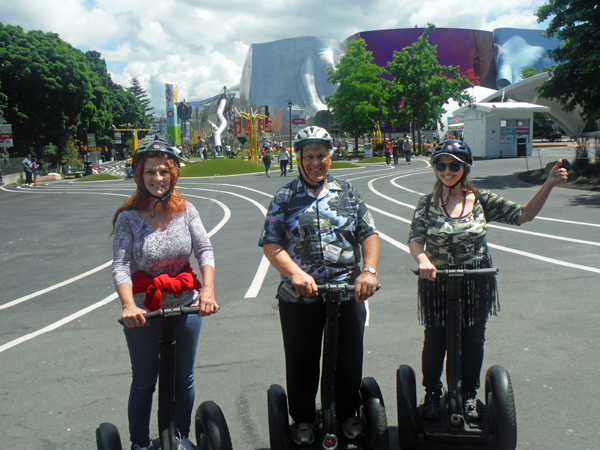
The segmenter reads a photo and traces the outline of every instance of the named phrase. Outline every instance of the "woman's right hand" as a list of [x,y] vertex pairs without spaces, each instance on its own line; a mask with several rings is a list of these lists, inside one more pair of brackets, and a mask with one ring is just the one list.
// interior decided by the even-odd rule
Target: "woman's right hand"
[[148,312],[134,305],[130,306],[123,307],[122,320],[124,325],[129,328],[137,327],[145,325],[148,325],[148,323],[144,317],[144,313]]
[[437,269],[423,253],[423,257],[419,258],[419,272],[420,278],[429,280],[433,282],[436,278]]

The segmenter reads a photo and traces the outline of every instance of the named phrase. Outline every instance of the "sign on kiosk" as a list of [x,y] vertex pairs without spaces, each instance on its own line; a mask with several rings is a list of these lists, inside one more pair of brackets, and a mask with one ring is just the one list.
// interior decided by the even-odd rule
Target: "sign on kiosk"
[[12,126],[11,124],[3,124],[1,125],[0,126],[0,147],[12,147],[13,145]]

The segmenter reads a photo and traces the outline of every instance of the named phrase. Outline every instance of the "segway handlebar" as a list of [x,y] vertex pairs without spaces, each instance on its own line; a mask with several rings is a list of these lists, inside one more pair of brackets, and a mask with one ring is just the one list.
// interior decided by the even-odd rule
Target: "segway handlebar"
[[[165,309],[159,309],[155,311],[146,313],[145,312],[144,317],[147,321],[163,317],[181,316],[194,314],[198,316],[200,309],[199,305],[195,307],[180,307]],[[118,319],[118,321],[121,325],[124,325],[122,318]]]
[[[349,293],[355,291],[355,285],[345,284],[338,284],[340,285],[326,283],[326,284],[317,285],[318,293],[321,294],[332,293],[336,292],[343,293]],[[379,290],[381,288],[381,284],[378,284],[376,290]]]
[[[478,276],[488,276],[495,275],[499,272],[499,268],[483,268],[479,269],[450,269],[436,270],[436,275],[444,277],[462,277],[471,275]],[[418,276],[420,275],[420,271],[417,269],[412,269],[413,273]]]

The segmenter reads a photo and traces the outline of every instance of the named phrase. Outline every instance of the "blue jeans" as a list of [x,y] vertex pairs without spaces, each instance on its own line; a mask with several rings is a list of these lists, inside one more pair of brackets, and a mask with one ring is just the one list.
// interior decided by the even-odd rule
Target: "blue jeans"
[[[132,328],[123,327],[130,355],[132,368],[132,379],[128,407],[129,430],[131,443],[143,447],[148,446],[150,442],[149,433],[149,427],[152,408],[152,399],[155,389],[159,371],[159,344],[161,328],[160,320],[152,320],[148,326]],[[176,345],[175,382],[175,401],[177,405],[175,409],[175,426],[183,438],[189,436],[191,417],[194,401],[194,368],[197,345],[200,333],[202,318],[195,315],[189,315],[176,319],[175,332]]]

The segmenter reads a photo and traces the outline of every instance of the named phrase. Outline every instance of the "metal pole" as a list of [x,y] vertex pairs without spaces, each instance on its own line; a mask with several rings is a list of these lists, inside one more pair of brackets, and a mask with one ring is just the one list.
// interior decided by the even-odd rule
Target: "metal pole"
[[290,152],[289,150],[290,158],[290,167],[289,172],[293,172],[293,163],[292,152],[293,148],[292,141],[292,115],[291,111],[292,105],[292,100],[288,100],[289,116],[289,129],[290,141],[289,139],[290,145]]

